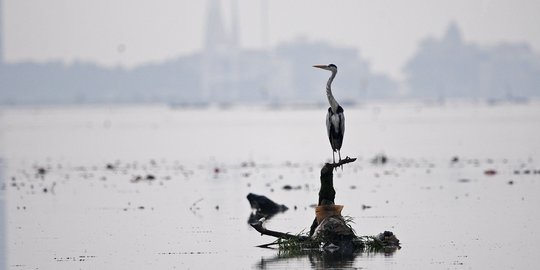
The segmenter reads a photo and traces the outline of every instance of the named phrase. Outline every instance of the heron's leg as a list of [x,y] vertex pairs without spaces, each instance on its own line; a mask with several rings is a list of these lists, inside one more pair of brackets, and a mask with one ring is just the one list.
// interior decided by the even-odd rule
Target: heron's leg
[[[342,158],[341,160],[340,150],[338,150],[339,163],[340,161],[341,163]],[[343,165],[340,166],[342,170],[343,172]],[[336,169],[337,171],[337,168]]]
[[334,150],[332,151],[333,157],[333,163],[335,163],[335,154]]

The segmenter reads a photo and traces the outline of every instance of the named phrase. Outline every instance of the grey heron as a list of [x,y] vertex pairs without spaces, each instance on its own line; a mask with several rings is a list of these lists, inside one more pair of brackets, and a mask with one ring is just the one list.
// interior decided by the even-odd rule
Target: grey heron
[[339,161],[341,161],[340,150],[342,146],[345,128],[345,124],[344,111],[342,107],[337,102],[332,94],[331,85],[337,73],[337,66],[333,64],[327,65],[314,65],[313,67],[319,68],[331,71],[331,75],[328,80],[326,87],[326,94],[330,105],[326,118],[326,123],[327,133],[331,145],[333,157],[333,161],[335,164],[335,152],[338,152]]

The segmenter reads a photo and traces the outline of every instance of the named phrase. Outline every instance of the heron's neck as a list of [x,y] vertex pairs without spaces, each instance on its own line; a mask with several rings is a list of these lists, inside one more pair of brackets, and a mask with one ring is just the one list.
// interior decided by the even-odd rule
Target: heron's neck
[[331,85],[335,77],[337,72],[335,72],[333,71],[327,83],[326,90],[327,97],[331,108],[334,113],[337,113],[337,110],[339,105],[332,94]]

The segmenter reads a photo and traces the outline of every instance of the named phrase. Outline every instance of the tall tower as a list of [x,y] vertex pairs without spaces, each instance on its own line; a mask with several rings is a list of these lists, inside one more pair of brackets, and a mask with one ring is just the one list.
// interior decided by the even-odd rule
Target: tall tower
[[237,93],[238,71],[238,59],[239,37],[237,12],[238,8],[236,0],[231,1],[231,21],[229,30],[227,29],[226,24],[222,15],[220,0],[207,0],[207,6],[206,31],[204,43],[204,53],[201,74],[202,97],[204,101],[217,102],[230,102],[236,100]]
[[221,51],[226,50],[227,39],[227,35],[221,11],[221,6],[219,0],[210,0],[206,3],[208,3],[206,23],[206,31],[204,44],[204,48],[207,52],[211,52],[215,53]]

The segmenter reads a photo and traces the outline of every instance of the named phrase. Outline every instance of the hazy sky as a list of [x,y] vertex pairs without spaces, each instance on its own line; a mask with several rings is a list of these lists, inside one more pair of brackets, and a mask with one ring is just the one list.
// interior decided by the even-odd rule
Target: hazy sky
[[[446,1],[424,0],[391,1],[385,0],[266,0],[268,8],[268,35],[270,47],[299,38],[329,42],[334,45],[359,48],[360,55],[370,61],[374,71],[387,73],[396,78],[402,78],[401,71],[405,63],[414,53],[419,42],[426,37],[441,37],[450,21],[454,21],[461,28],[465,40],[487,46],[502,42],[527,42],[536,52],[540,52],[540,0],[477,1],[467,0],[450,0]],[[68,62],[79,61],[88,61],[110,66],[120,65],[130,67],[150,62],[161,61],[200,50],[203,42],[207,1],[163,0],[1,0],[3,4],[2,17],[6,58],[9,62],[28,60],[37,61],[60,60]],[[262,48],[261,0],[238,0],[241,45],[245,48]],[[229,19],[231,0],[222,0],[225,18]]]

